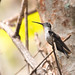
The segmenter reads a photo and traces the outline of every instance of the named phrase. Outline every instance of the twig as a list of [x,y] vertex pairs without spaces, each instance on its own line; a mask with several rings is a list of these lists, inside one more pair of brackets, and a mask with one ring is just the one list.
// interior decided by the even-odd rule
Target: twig
[[38,55],[39,51],[34,55],[34,58]]
[[70,34],[68,37],[63,40],[63,42],[67,41],[71,36]]
[[0,28],[7,32],[8,36],[9,35],[13,42],[16,46],[24,58],[24,60],[26,60],[29,64],[31,67],[31,68],[35,69],[36,67],[37,66],[35,61],[33,57],[32,57],[27,49],[18,38],[14,38],[12,37],[14,33],[10,28],[9,26],[0,22]]
[[[5,25],[7,21],[8,22],[11,27],[10,23],[11,24],[13,22],[17,21],[19,14],[16,14],[16,15],[6,20],[4,20]],[[30,11],[29,10],[28,15],[29,15],[35,12],[37,12],[37,10],[35,9]]]
[[19,32],[22,20],[24,16],[24,12],[26,3],[25,0],[22,0],[21,11],[17,21],[17,25],[14,36],[13,35],[14,38],[17,37],[20,39]]
[[47,55],[44,59],[45,60],[42,60],[40,64],[34,69],[30,75],[32,75],[35,71],[36,73],[37,68],[49,57],[53,52],[53,51]]
[[8,19],[4,20],[4,23],[8,22],[11,23],[17,21],[18,19],[19,14],[16,14],[16,15]]
[[44,59],[45,57],[45,55],[41,52],[40,52],[43,57]]
[[33,56],[35,57],[39,54],[37,53],[41,53],[44,58],[45,58],[45,57],[42,52],[41,50],[37,50],[39,51]]
[[[16,26],[17,25],[13,22],[16,22],[18,18],[19,14],[17,14],[17,15],[13,17],[3,21],[3,23],[4,23],[12,27]],[[28,16],[29,15],[33,13],[38,11],[35,9],[33,10],[28,12]]]
[[29,15],[33,13],[37,12],[37,10],[35,9],[33,10],[28,12],[28,16]]
[[22,68],[19,68],[21,69],[14,74],[16,75],[28,65],[24,65]]
[[[26,41],[26,46],[29,51],[29,44],[28,31],[28,0],[25,0],[26,2],[25,8],[26,7],[24,15],[25,19],[25,41],[26,39],[25,43]],[[29,63],[28,66],[28,73],[30,73]]]
[[[55,51],[54,42],[53,40],[52,43],[52,48],[54,53],[55,59],[57,66],[57,67],[59,71],[60,75],[62,75],[61,69],[60,69],[59,65]],[[53,37],[53,39],[54,39],[54,38]]]
[[44,47],[45,45],[42,47],[41,46],[42,43],[41,42],[37,33],[35,33],[35,40],[38,47],[38,53],[39,51],[44,58],[45,58],[44,54],[41,52],[44,52],[44,50],[39,50]]
[[25,37],[26,42],[26,46],[28,50],[29,49],[29,45],[28,34],[28,0],[26,0],[26,9],[24,14],[25,20],[25,35],[26,39]]

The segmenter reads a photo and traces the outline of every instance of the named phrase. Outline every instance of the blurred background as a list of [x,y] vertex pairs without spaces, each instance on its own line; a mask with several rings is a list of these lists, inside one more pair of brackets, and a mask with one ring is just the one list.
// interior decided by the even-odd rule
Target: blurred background
[[[26,72],[26,67],[21,71],[17,74],[16,74],[25,64],[25,62],[23,58],[20,53],[16,47],[13,43],[11,39],[5,31],[0,29],[0,75],[28,75],[27,70]],[[35,21],[40,22],[40,18],[38,12],[35,12],[33,13],[28,16],[28,23],[29,39],[29,50],[33,57],[37,52],[37,47],[35,41],[35,35],[36,31],[38,33],[41,40],[45,39],[44,38],[43,35],[44,37],[43,32],[43,27],[40,25],[32,23],[32,21]],[[23,0],[1,0],[0,5],[0,21],[4,21],[15,16],[20,13],[21,5],[21,1]],[[25,46],[25,20],[23,19],[20,31],[21,40]],[[35,10],[37,6],[36,0],[29,0],[28,3],[28,10],[29,12]],[[37,60],[40,60],[40,58],[36,57]],[[13,30],[15,30],[15,27],[12,27]]]

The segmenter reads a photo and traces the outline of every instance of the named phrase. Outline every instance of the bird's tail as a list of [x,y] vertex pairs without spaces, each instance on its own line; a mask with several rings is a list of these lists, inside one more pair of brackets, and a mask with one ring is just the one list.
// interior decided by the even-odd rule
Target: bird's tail
[[65,55],[68,59],[69,57],[69,56],[67,52],[64,52]]
[[65,47],[64,49],[67,53],[68,54],[73,53],[71,51],[66,49]]
[[71,51],[67,51],[69,50],[63,48],[64,49],[64,53],[68,59],[69,57],[69,55],[67,55],[71,53]]

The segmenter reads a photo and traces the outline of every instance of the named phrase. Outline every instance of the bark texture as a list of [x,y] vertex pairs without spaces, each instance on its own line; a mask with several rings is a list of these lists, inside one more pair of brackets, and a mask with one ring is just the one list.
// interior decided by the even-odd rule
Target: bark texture
[[[37,9],[39,13],[41,21],[42,22],[50,22],[52,24],[52,28],[56,33],[60,35],[62,39],[63,39],[67,37],[67,35],[71,34],[70,40],[69,38],[66,42],[65,42],[71,51],[72,53],[68,56],[70,56],[68,60],[64,55],[64,54],[61,53],[56,50],[56,52],[60,65],[61,63],[61,68],[63,75],[75,75],[75,0],[38,0],[37,6],[38,5]],[[58,73],[55,74],[58,75]]]

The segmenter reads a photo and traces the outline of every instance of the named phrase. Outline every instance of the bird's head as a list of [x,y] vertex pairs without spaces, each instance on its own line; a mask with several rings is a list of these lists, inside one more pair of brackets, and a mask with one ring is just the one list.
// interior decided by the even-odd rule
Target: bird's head
[[33,21],[31,22],[36,23],[42,25],[44,28],[47,27],[51,28],[51,24],[47,22],[45,23],[41,23]]

